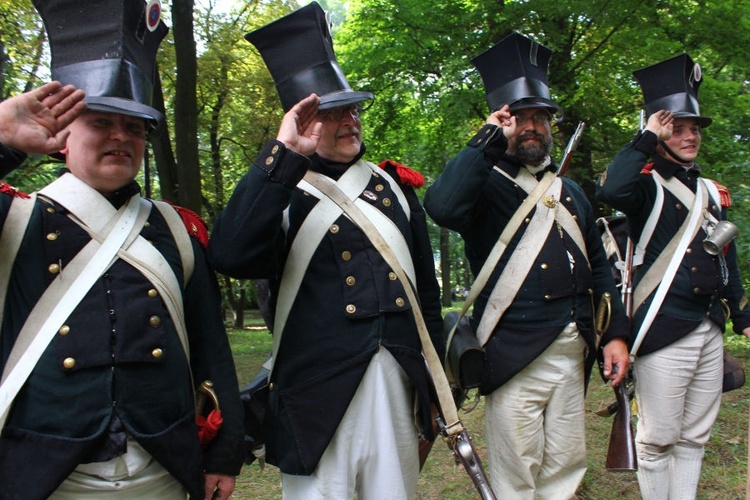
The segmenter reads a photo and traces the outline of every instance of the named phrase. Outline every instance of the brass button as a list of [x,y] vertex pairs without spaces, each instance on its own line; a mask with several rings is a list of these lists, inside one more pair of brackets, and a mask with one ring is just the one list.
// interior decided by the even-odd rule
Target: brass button
[[572,217],[573,219],[577,221],[578,219],[578,215],[576,214],[575,213]]
[[149,223],[148,221],[144,223],[144,227],[150,227],[150,221]]
[[63,366],[64,368],[69,370],[75,367],[76,362],[75,358],[71,357],[70,357],[63,359]]
[[154,315],[149,318],[149,323],[151,327],[156,328],[160,326],[161,324],[161,320],[158,316]]
[[70,330],[70,327],[67,325],[63,325],[59,328],[58,332],[59,334],[64,336],[68,334]]
[[390,272],[389,272],[388,276],[391,281],[394,281],[398,279],[398,277],[396,273],[392,271]]
[[51,274],[58,274],[60,271],[60,265],[56,263],[54,263],[49,265],[48,270]]
[[594,292],[593,289],[589,288],[588,291],[589,295],[593,295]]
[[530,222],[530,218],[525,218],[524,222],[527,224]]
[[543,270],[547,270],[548,268],[548,264],[546,263],[542,263],[541,265],[541,269]]
[[695,266],[691,268],[691,272],[693,273],[697,273],[698,271],[698,267],[695,267]]
[[348,276],[345,281],[348,286],[352,286],[356,283],[356,279],[352,276]]
[[399,307],[403,307],[405,303],[405,301],[403,298],[399,297],[395,300],[396,305]]
[[544,297],[545,300],[549,300],[551,299],[551,295],[547,294]]
[[718,211],[718,207],[714,204],[712,205],[712,209],[715,213],[715,211]]
[[572,202],[572,198],[569,196],[565,198],[567,202]]
[[341,256],[344,261],[348,261],[351,260],[352,254],[351,256],[351,252],[347,251],[343,251],[341,255]]
[[52,207],[47,207],[47,209],[46,209],[48,213],[52,214],[56,213],[55,209]]
[[340,229],[338,225],[336,224],[332,224],[329,229],[332,234],[334,234],[338,233]]
[[701,290],[700,289],[699,287],[695,287],[693,290],[693,291],[695,294],[699,294]]
[[271,381],[271,383],[269,383],[268,388],[269,391],[273,391],[274,389],[274,385]]
[[152,298],[154,298],[158,297],[158,293],[157,290],[152,288],[148,292],[148,296]]
[[688,254],[692,254],[693,251],[692,248],[687,248],[686,253]]
[[152,357],[157,358],[159,358],[163,356],[163,350],[160,348],[154,348],[151,353]]
[[682,205],[679,203],[678,202],[675,206],[675,208],[679,210],[682,209]]
[[51,232],[46,235],[47,240],[51,241],[55,241],[59,236],[59,232]]
[[271,165],[274,161],[274,160],[273,156],[270,156],[266,158],[265,163],[267,166]]
[[272,154],[276,154],[278,152],[279,148],[279,146],[278,145],[274,145],[272,148],[271,152]]
[[356,312],[356,306],[352,304],[348,304],[346,307],[346,312],[350,314],[352,314]]
[[389,207],[391,204],[391,200],[388,198],[383,198],[382,202],[384,206]]
[[383,184],[379,184],[375,186],[375,190],[379,192],[384,190],[384,186]]

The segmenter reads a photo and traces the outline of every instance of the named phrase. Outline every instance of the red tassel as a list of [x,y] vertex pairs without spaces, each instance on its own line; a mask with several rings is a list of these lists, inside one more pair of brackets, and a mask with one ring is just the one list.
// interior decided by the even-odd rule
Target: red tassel
[[196,421],[198,428],[199,439],[202,447],[205,448],[216,436],[223,423],[223,419],[220,410],[212,410],[207,417],[202,415],[196,415]]
[[25,198],[26,199],[30,198],[30,196],[9,184],[0,181],[0,193],[8,195],[15,197]]
[[385,160],[379,164],[379,168],[385,169],[389,166],[395,168],[397,176],[404,185],[417,188],[423,186],[425,182],[424,176],[418,172],[406,166],[391,160]]

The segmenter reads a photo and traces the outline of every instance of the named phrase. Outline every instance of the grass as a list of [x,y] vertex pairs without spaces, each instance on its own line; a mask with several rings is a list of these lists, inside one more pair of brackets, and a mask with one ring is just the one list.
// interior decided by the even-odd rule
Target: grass
[[[743,388],[724,394],[720,414],[713,428],[711,440],[706,449],[698,495],[698,500],[732,500],[745,498],[748,451],[747,445],[750,383]],[[594,372],[588,390],[586,406],[587,456],[588,470],[577,495],[581,500],[640,500],[635,473],[608,473],[604,467],[612,419],[598,416],[594,413],[614,400],[612,389],[601,382],[601,378]],[[434,445],[420,476],[416,495],[417,499],[461,500],[479,498],[464,469],[456,465],[449,448],[439,439]],[[251,312],[244,330],[230,330],[229,334],[235,358],[239,383],[241,387],[251,380],[271,349],[271,337],[258,315]],[[280,474],[274,466],[266,465],[262,470],[256,462],[243,468],[233,498],[242,499],[281,499]],[[472,436],[474,444],[486,465],[486,447],[484,437],[484,407],[483,399],[471,413],[459,415]],[[748,340],[730,333],[725,336],[725,345],[728,351],[740,359],[748,371]],[[501,499],[502,492],[496,492]]]

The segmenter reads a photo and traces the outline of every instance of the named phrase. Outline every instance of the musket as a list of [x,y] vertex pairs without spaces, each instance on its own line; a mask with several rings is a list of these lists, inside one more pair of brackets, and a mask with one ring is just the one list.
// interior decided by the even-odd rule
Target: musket
[[457,464],[462,464],[477,490],[483,500],[496,500],[496,497],[491,487],[482,465],[482,463],[472,443],[471,438],[466,430],[462,425],[458,432],[454,432],[447,426],[441,417],[437,417],[437,421],[440,427],[444,440],[452,451]]
[[[605,465],[606,470],[620,472],[631,472],[637,470],[637,462],[635,444],[635,436],[633,431],[630,399],[633,392],[633,380],[628,374],[617,386],[613,387],[617,401],[607,407],[607,411],[614,415]],[[634,253],[634,245],[632,239],[628,237],[626,247],[626,253],[624,265],[621,270],[621,295],[626,315],[631,318],[632,314],[633,287],[632,282],[632,265]]]
[[583,133],[585,126],[585,122],[579,121],[576,129],[573,135],[572,135],[564,152],[563,157],[559,165],[556,173],[558,176],[563,174],[567,169],[573,154],[577,148]]

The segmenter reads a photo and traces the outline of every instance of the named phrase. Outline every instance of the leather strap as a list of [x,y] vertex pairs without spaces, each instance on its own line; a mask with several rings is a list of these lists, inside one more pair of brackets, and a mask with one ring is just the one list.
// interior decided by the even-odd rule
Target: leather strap
[[330,179],[314,172],[308,172],[304,178],[341,207],[352,220],[367,236],[401,281],[412,309],[422,345],[422,351],[427,363],[446,425],[445,432],[447,436],[454,436],[465,430],[457,412],[448,381],[428,332],[418,299],[415,292],[415,285],[408,278],[397,257],[379,231],[355,203],[342,193]]
[[704,183],[697,183],[697,189],[689,214],[672,239],[649,269],[634,292],[633,310],[636,311],[650,295],[652,290],[656,287],[656,292],[637,334],[630,351],[631,357],[636,355],[663,302],[676,274],[677,270],[690,243],[696,236],[701,226],[701,219],[708,202],[708,197]]
[[46,290],[31,312],[19,334],[9,355],[0,385],[0,429],[3,427],[13,400],[33,370],[38,360],[61,325],[72,312],[96,281],[114,262],[118,250],[132,232],[140,232],[141,227],[135,226],[141,206],[140,196],[136,195],[117,212],[117,216],[111,225],[106,241],[101,244],[95,240],[90,241],[84,248],[63,270]]
[[28,198],[14,198],[9,208],[0,238],[0,262],[4,265],[0,267],[0,328],[2,326],[9,282],[15,260],[19,250],[36,202],[36,192]]

